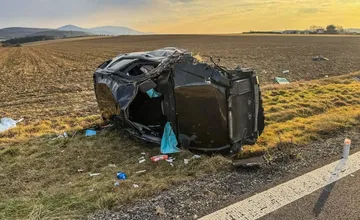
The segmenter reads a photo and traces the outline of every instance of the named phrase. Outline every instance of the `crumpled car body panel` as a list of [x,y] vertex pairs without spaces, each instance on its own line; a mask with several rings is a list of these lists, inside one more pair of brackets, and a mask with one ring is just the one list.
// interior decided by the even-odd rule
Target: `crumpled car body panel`
[[220,151],[226,149],[234,151],[240,150],[242,144],[254,144],[264,128],[264,119],[259,84],[254,72],[249,69],[240,69],[228,70],[216,65],[212,66],[198,61],[186,50],[175,48],[165,48],[154,51],[123,54],[100,65],[94,74],[94,84],[96,96],[103,119],[113,121],[131,134],[148,142],[160,144],[165,125],[169,123],[179,143],[179,147],[207,151]]

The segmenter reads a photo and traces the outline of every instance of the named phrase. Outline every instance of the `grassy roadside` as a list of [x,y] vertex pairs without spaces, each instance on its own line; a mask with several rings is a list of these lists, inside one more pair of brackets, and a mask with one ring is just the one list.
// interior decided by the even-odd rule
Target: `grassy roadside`
[[[196,178],[205,174],[213,173],[228,164],[229,160],[219,156],[210,158],[205,156],[199,159],[192,159],[188,165],[184,165],[183,158],[190,158],[194,155],[188,152],[183,152],[177,155],[173,168],[166,160],[155,163],[151,162],[148,157],[159,154],[159,147],[146,146],[141,142],[130,140],[118,131],[105,131],[94,137],[84,137],[81,133],[74,138],[52,140],[48,137],[37,138],[27,142],[18,143],[0,152],[0,176],[2,180],[0,184],[1,189],[0,196],[0,219],[51,219],[57,217],[73,219],[95,210],[110,208],[117,204],[122,204],[132,200],[149,196],[174,184]],[[128,176],[128,180],[121,182],[119,187],[114,188],[117,171],[125,172]],[[147,162],[140,164],[138,161],[142,152],[146,153]],[[100,173],[100,176],[89,177],[89,173]],[[142,174],[135,174],[141,170],[147,170]],[[137,184],[140,188],[134,188],[133,184]],[[116,167],[108,166],[115,163]]]
[[266,121],[266,128],[255,146],[246,146],[243,154],[245,155],[264,152],[281,144],[288,143],[297,146],[303,146],[320,137],[330,136],[343,131],[343,130],[360,126],[360,83],[352,78],[355,75],[359,75],[359,73],[352,74],[320,80],[294,83],[289,85],[271,85],[263,87],[263,98]]
[[[84,137],[83,133],[79,132],[72,138],[53,140],[53,137],[66,131],[71,135],[75,131],[99,122],[97,115],[79,118],[59,118],[20,125],[16,128],[0,134],[0,164],[0,219],[72,219],[82,217],[88,213],[101,209],[106,209],[142,198],[146,198],[175,184],[180,184],[207,174],[213,174],[229,166],[230,161],[220,156],[211,157],[203,156],[199,159],[191,160],[190,164],[184,166],[183,159],[192,157],[191,153],[186,151],[176,155],[174,167],[164,160],[153,164],[148,158],[145,163],[139,164],[138,159],[144,151],[148,157],[159,154],[159,149],[128,138],[118,130],[107,130],[93,137]],[[300,147],[307,144],[321,136],[330,136],[346,129],[360,126],[360,83],[351,79],[351,75],[308,82],[301,82],[283,86],[264,86],[263,95],[267,126],[256,146],[246,147],[244,154],[252,154],[266,151],[285,143],[290,143],[295,147]],[[124,171],[128,176],[128,180],[121,182],[119,187],[114,188],[117,171]],[[89,177],[89,173],[100,173],[100,176]],[[147,170],[141,174],[135,174],[140,170]],[[135,188],[133,184],[137,184],[140,188]],[[108,166],[115,163],[116,167]]]

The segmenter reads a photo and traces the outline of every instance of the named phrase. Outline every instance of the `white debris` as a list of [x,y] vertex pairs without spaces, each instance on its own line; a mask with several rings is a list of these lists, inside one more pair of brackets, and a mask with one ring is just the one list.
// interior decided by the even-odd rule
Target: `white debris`
[[16,124],[24,120],[23,118],[20,119],[16,121],[10,118],[5,118],[7,117],[0,119],[0,133],[10,129],[16,127]]
[[329,61],[329,59],[325,57],[320,55],[321,56],[316,56],[311,59],[314,61]]
[[92,173],[88,175],[91,177],[96,176],[98,176],[100,175],[100,173]]
[[116,164],[108,164],[109,167],[116,167]]
[[184,159],[184,163],[185,165],[189,164],[189,159]]
[[191,158],[193,159],[197,159],[201,158],[201,155],[195,155]]
[[135,184],[133,184],[134,189],[135,188],[139,188],[139,185]]
[[147,171],[145,170],[141,170],[134,173],[138,174],[145,173]]
[[166,162],[173,163],[175,160],[175,158],[171,157],[165,160],[168,161]]

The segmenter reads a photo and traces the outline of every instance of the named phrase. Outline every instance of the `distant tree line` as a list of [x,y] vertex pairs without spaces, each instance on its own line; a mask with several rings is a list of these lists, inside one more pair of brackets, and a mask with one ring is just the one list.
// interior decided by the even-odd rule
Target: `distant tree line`
[[344,29],[343,26],[331,24],[329,25],[327,25],[326,28],[325,28],[321,26],[314,25],[310,26],[310,28],[306,30],[293,30],[275,31],[257,31],[243,32],[243,34],[352,34],[352,35],[357,34],[359,33],[353,32],[351,32]]
[[343,27],[339,25],[329,24],[331,25],[327,25],[326,28],[325,28],[321,26],[313,25],[310,27],[310,31],[313,33],[326,34],[340,34],[345,33],[345,31]]
[[3,44],[3,45],[7,46],[6,45],[10,46],[11,45],[17,45],[30,42],[42,41],[47,40],[52,40],[56,38],[53,36],[48,36],[42,35],[44,36],[31,36],[19,38],[15,38],[4,41]]

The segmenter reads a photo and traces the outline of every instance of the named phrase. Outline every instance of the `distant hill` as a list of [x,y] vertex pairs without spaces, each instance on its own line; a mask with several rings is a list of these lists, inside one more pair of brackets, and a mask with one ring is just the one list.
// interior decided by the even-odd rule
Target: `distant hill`
[[348,28],[350,29],[345,29],[345,31],[351,32],[360,33],[360,29],[354,28]]
[[4,40],[16,38],[20,38],[38,36],[48,36],[56,38],[57,38],[78,37],[91,35],[93,34],[81,31],[64,31],[52,29],[42,28],[35,28],[15,27],[12,27],[8,28],[0,29],[0,39],[4,39]]
[[10,28],[6,28],[0,29],[0,39],[8,39],[15,38],[24,37],[28,35],[34,34],[38,32],[47,31],[52,29],[40,28],[33,28],[15,27],[8,27]]
[[37,32],[26,36],[50,36],[56,38],[63,38],[74,37],[78,37],[92,35],[92,34],[86,32],[78,31],[68,31],[53,30],[49,30],[45,31]]
[[77,31],[86,32],[98,35],[138,35],[147,34],[127,27],[115,26],[104,26],[87,29],[73,25],[66,25],[57,29],[57,30],[68,31]]
[[55,30],[66,31],[76,31],[85,32],[89,32],[89,30],[84,28],[79,27],[74,25],[67,25],[60,27]]
[[120,35],[137,35],[148,34],[146,33],[137,31],[133,29],[127,27],[113,26],[105,26],[92,28],[88,29],[79,27],[74,25],[66,25],[56,29],[42,28],[13,27],[6,28],[0,29],[0,40],[6,40],[16,38],[20,38],[38,36],[48,36],[56,38],[73,37],[85,36],[90,35],[111,35],[115,36]]
[[114,35],[135,35],[146,34],[138,31],[127,27],[113,26],[103,26],[101,27],[90,28],[91,32],[100,33],[110,33]]

